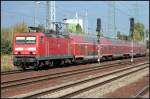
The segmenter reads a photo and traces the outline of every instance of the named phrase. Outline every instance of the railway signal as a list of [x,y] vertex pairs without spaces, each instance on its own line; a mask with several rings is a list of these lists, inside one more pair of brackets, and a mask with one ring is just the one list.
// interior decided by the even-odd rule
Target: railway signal
[[134,25],[134,18],[130,18],[130,31],[132,35],[133,38]]
[[97,33],[97,37],[98,49],[98,62],[100,65],[100,37],[101,25],[101,19],[99,18],[97,18],[97,28],[96,29]]
[[132,55],[131,58],[131,62],[133,62],[133,39],[134,27],[134,18],[130,18],[130,27],[131,39],[132,40],[131,43],[131,47],[132,47],[131,51]]

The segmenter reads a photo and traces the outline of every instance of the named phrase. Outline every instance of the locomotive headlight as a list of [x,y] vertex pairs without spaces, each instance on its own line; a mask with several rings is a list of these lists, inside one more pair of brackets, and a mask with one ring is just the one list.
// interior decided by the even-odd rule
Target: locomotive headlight
[[14,52],[14,54],[21,54],[19,51],[18,52]]
[[13,53],[16,54],[18,54],[18,52]]
[[22,51],[24,49],[20,47],[17,48],[15,48],[15,51]]
[[36,52],[30,52],[31,55],[36,54]]
[[34,51],[33,54],[36,54]]
[[31,47],[26,49],[29,51],[36,51],[36,48],[35,47]]

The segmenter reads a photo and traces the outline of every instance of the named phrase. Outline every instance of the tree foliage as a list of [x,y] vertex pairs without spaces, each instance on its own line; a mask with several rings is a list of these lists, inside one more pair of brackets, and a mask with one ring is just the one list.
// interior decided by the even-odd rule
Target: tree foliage
[[145,34],[147,40],[149,37],[149,30],[147,29],[145,29]]
[[13,26],[6,28],[2,27],[1,30],[1,53],[8,54],[10,54],[12,50],[12,46],[13,34],[17,32],[20,33],[24,32],[28,32],[28,27],[26,23],[25,22],[21,22],[19,23],[18,23]]
[[148,49],[149,47],[149,30],[147,29],[145,29],[145,33],[146,39],[145,37],[146,41],[146,45]]
[[81,33],[82,33],[82,29],[79,23],[78,25],[77,23],[76,28],[76,32]]
[[28,32],[28,27],[26,23],[24,22],[19,22],[21,23],[17,23],[13,28],[13,32],[15,33],[16,32]]
[[[140,41],[144,40],[145,30],[144,32],[145,28],[143,24],[143,23],[138,22],[134,24],[133,40],[136,41]],[[131,39],[132,39],[131,35],[133,34],[131,32],[129,36],[130,38]]]
[[80,24],[69,23],[66,28],[68,32],[72,32],[80,34],[83,34],[83,32],[82,28]]

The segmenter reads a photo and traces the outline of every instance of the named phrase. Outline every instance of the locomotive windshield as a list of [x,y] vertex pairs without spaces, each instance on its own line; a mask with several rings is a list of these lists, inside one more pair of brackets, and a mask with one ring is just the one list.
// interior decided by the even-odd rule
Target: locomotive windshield
[[36,42],[36,37],[34,36],[23,36],[25,37],[21,36],[20,37],[16,37],[16,43],[19,44],[35,44]]

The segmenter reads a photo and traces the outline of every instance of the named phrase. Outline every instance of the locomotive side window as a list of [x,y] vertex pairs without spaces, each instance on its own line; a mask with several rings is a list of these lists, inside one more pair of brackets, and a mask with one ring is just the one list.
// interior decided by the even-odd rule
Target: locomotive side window
[[40,43],[42,44],[44,41],[44,39],[42,35],[40,38]]

